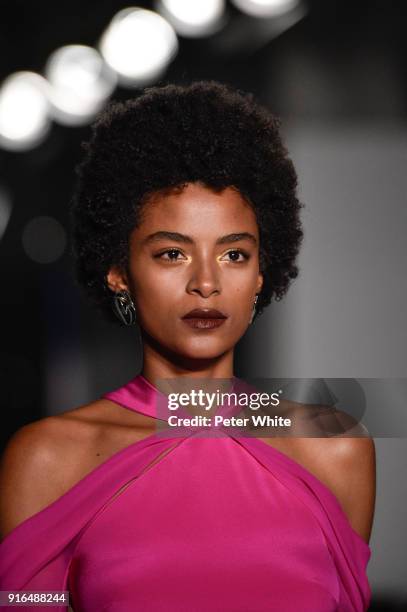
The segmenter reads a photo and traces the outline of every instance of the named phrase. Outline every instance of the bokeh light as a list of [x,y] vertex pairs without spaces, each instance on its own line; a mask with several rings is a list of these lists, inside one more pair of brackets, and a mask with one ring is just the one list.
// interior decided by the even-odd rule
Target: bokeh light
[[158,0],[156,3],[156,8],[174,27],[179,34],[186,37],[196,37],[209,35],[219,30],[225,23],[225,0],[196,0],[192,1],[184,0]]
[[67,241],[65,229],[55,218],[48,216],[39,216],[30,220],[26,225],[22,234],[22,239],[23,247],[28,257],[37,263],[46,264],[56,261],[65,251]]
[[272,17],[281,15],[295,8],[299,4],[299,0],[232,0],[232,3],[243,12],[254,17]]
[[100,39],[99,48],[104,58],[110,67],[115,70],[122,85],[136,87],[148,84],[159,78],[178,51],[178,41],[175,31],[168,21],[155,12],[139,8],[129,8],[121,11],[114,17]]
[[80,125],[89,122],[101,108],[116,86],[117,80],[116,73],[110,69],[96,49],[82,45],[68,45],[58,49],[52,53],[45,67],[45,75],[50,84],[49,93],[54,118],[59,122],[68,125]]
[[0,90],[0,146],[11,151],[25,151],[38,145],[45,137],[48,132],[50,125],[48,94],[48,85],[46,80],[38,74],[27,71],[12,73],[2,84]]

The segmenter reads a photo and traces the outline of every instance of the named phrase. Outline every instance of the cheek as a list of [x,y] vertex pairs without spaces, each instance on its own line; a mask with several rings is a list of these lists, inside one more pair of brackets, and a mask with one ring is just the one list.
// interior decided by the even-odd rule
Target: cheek
[[244,308],[244,304],[247,302],[250,302],[251,299],[255,290],[255,284],[252,282],[243,284],[240,284],[239,286],[231,288],[230,293],[233,301],[236,305],[236,307]]
[[170,306],[171,303],[174,302],[176,293],[176,288],[173,284],[172,286],[168,284],[154,282],[156,283],[149,283],[143,287],[139,294],[140,300],[144,303],[152,304],[153,305],[157,305],[157,310],[159,305],[166,305]]
[[247,275],[242,276],[238,279],[229,279],[232,281],[224,285],[224,296],[235,312],[240,313],[244,316],[246,311],[251,308],[252,300],[254,303],[254,296],[256,292],[258,275],[257,276],[257,271],[248,271]]
[[141,319],[149,322],[150,326],[157,322],[163,328],[178,313],[183,294],[179,283],[171,282],[168,276],[154,274],[149,274],[148,269],[145,267],[145,274],[142,278],[133,276],[132,288],[132,292],[135,297],[136,305]]

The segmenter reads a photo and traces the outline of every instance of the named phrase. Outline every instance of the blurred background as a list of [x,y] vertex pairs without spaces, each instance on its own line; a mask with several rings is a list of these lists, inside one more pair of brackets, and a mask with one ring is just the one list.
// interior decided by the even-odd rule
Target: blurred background
[[[138,332],[109,324],[85,301],[75,284],[69,250],[68,208],[75,180],[74,169],[81,156],[80,143],[89,137],[89,123],[109,99],[124,99],[138,95],[144,86],[211,78],[252,92],[281,119],[283,134],[299,175],[299,197],[305,204],[303,215],[305,238],[299,262],[300,274],[282,302],[271,305],[242,339],[236,351],[236,375],[257,377],[404,378],[406,374],[407,350],[406,265],[407,257],[406,157],[407,71],[405,24],[402,0],[392,2],[317,0],[166,0],[133,4],[110,0],[69,0],[33,2],[14,0],[1,6],[0,35],[0,207],[1,324],[0,371],[2,415],[1,428],[2,446],[16,429],[36,419],[76,407],[130,380],[142,367]],[[373,592],[372,610],[407,610],[407,529],[404,518],[407,499],[406,437],[376,438],[378,477],[376,515],[371,541],[372,557],[367,569]]]

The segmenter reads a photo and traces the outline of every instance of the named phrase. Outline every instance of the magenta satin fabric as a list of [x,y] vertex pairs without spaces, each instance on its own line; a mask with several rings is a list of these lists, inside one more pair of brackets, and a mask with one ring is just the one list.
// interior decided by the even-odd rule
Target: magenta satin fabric
[[[74,612],[331,612],[361,612],[368,609],[371,593],[366,571],[372,550],[351,526],[336,497],[326,486],[298,463],[260,439],[226,435],[223,430],[169,437],[153,434],[114,454],[53,503],[16,527],[0,544],[0,590],[70,590]],[[150,416],[157,417],[155,402],[159,391],[140,374],[122,387],[103,396],[126,408]],[[63,610],[67,608],[30,607],[25,610]]]

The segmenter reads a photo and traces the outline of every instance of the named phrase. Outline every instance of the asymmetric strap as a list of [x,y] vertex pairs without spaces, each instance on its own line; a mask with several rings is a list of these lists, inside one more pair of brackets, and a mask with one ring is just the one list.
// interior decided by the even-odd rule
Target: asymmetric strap
[[143,375],[139,374],[125,385],[104,394],[103,398],[111,400],[125,408],[135,411],[150,417],[157,418],[157,395],[164,397],[162,393],[146,379]]

